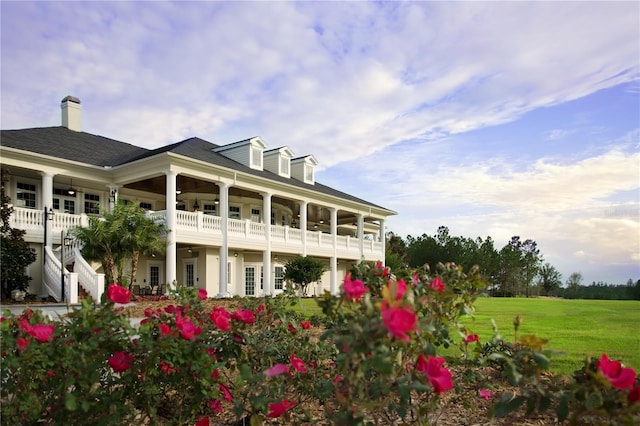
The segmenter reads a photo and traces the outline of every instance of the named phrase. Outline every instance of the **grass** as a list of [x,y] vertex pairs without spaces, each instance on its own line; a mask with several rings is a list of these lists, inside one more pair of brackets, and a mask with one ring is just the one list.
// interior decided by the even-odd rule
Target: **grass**
[[[476,312],[473,318],[467,316],[461,320],[468,328],[470,332],[477,333],[482,341],[488,341],[493,335],[491,319],[496,322],[499,332],[507,341],[513,341],[513,318],[518,315],[522,318],[519,335],[534,334],[549,341],[545,348],[563,352],[565,355],[552,358],[551,371],[558,373],[570,373],[582,367],[585,357],[599,357],[605,351],[610,358],[621,360],[626,366],[631,367],[640,372],[640,301],[576,300],[537,298],[479,298],[475,304]],[[304,299],[294,309],[309,316],[322,314],[314,299]]]

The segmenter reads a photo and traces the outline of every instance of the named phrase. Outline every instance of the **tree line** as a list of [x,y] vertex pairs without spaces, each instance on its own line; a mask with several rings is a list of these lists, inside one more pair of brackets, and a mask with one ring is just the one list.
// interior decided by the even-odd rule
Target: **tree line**
[[587,287],[582,285],[582,275],[578,272],[571,273],[563,288],[562,275],[555,267],[545,260],[535,240],[514,236],[500,249],[490,236],[473,238],[452,235],[446,226],[440,226],[434,235],[423,234],[417,237],[409,235],[404,239],[392,232],[386,233],[386,265],[393,270],[427,267],[434,271],[437,263],[455,262],[467,271],[474,265],[479,265],[481,277],[488,282],[487,291],[489,295],[499,297],[517,297],[547,296],[571,298],[625,299],[640,300],[640,279],[635,283],[630,279],[624,286],[608,285],[595,285]]

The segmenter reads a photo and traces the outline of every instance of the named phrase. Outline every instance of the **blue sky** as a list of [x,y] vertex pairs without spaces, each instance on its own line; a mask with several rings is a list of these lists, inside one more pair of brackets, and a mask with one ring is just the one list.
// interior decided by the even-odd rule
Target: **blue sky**
[[258,135],[272,148],[287,145],[298,155],[312,154],[321,162],[317,180],[398,212],[386,225],[399,236],[433,234],[440,225],[448,226],[453,235],[492,237],[499,249],[514,235],[536,240],[546,261],[559,268],[565,281],[572,272],[582,272],[585,285],[595,281],[618,283],[640,279],[640,2],[12,2],[2,1],[1,7],[1,117],[3,129],[60,125],[59,101],[66,95],[79,96],[83,105],[83,130],[150,148],[197,136],[221,145]]

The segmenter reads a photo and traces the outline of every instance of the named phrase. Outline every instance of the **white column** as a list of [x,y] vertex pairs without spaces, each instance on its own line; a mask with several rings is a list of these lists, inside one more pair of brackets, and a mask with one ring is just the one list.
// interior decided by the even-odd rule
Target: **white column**
[[302,238],[302,256],[307,256],[307,208],[308,204],[307,201],[300,201],[300,227]]
[[43,217],[44,225],[44,238],[47,247],[52,247],[52,241],[53,237],[52,230],[52,221],[48,220],[46,216],[53,205],[53,180],[54,174],[50,172],[41,172],[42,180],[42,193],[43,209],[43,213],[46,217]]
[[379,224],[380,224],[379,235],[379,240],[381,243],[381,251],[382,249],[381,260],[384,266],[385,262],[386,250],[386,244],[385,225],[385,221],[382,219],[380,219]]
[[110,185],[108,186],[109,190],[109,211],[113,212],[116,203],[118,199],[119,194],[118,191],[119,189],[117,185]]
[[220,248],[220,254],[219,258],[220,262],[219,269],[219,293],[217,297],[221,298],[229,296],[227,285],[228,276],[227,275],[228,251],[228,226],[229,196],[229,184],[222,182],[218,182],[220,197],[220,213],[222,237],[222,245]]
[[337,272],[337,208],[330,208],[330,231],[332,235],[333,245],[333,255],[330,259],[330,291],[332,295],[338,295]]
[[271,287],[271,218],[271,204],[272,194],[267,192],[262,193],[263,199],[263,221],[265,225],[266,235],[266,249],[263,253],[263,287],[264,295],[268,296],[272,294]]
[[170,286],[174,285],[177,279],[176,262],[177,262],[176,229],[176,204],[177,172],[172,170],[165,171],[166,179],[166,226],[168,230],[166,240],[166,255],[165,259],[166,265],[166,281]]
[[359,243],[360,259],[361,261],[364,260],[364,215],[362,214],[358,214],[358,219],[357,223],[358,229],[358,237]]

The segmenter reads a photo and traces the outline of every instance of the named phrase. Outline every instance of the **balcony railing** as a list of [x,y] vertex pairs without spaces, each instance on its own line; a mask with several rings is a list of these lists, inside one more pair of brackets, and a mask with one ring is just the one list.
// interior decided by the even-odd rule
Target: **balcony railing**
[[[270,240],[273,248],[301,252],[303,247],[303,230],[286,226],[274,225],[267,226],[250,220],[228,219],[227,226],[228,237],[237,240],[245,240],[256,246],[262,244],[266,245],[266,234],[268,229],[270,233]],[[219,216],[208,215],[201,212],[190,212],[178,210],[176,214],[175,234],[178,241],[195,241],[201,237],[205,245],[212,236],[222,238],[222,220]],[[338,255],[359,259],[361,246],[359,238],[340,235],[335,236],[331,234],[318,231],[306,230],[307,253],[313,255],[332,255],[335,249]],[[43,232],[44,222],[43,211],[21,208],[15,208],[11,220],[11,226],[21,229],[31,230],[35,234]],[[67,230],[79,225],[86,226],[88,222],[86,215],[75,215],[64,213],[56,213],[52,220],[52,227],[53,231]],[[377,260],[382,255],[383,243],[372,239],[365,238],[362,242],[363,255],[367,258]],[[153,211],[148,213],[148,217],[166,225],[166,211]]]

